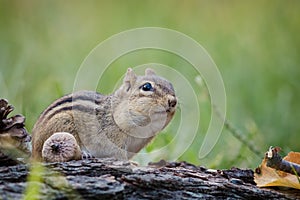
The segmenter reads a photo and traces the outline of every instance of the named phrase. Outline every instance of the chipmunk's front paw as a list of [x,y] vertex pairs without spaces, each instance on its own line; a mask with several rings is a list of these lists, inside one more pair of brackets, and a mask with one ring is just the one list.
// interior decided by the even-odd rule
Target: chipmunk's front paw
[[95,158],[90,152],[82,150],[84,151],[80,152],[82,153],[82,159],[90,159]]

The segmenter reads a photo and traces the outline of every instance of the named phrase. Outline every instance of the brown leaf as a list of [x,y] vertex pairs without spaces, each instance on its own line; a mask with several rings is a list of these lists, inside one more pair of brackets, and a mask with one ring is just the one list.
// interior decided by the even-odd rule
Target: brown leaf
[[[261,164],[254,174],[254,180],[256,183],[258,187],[282,186],[298,189],[300,189],[300,184],[296,175],[295,175],[281,171],[269,167],[268,168],[266,164],[267,162],[267,158],[264,158]],[[298,152],[290,152],[284,159],[284,160],[296,163],[299,163],[300,159],[300,153]]]
[[284,160],[298,164],[300,164],[300,152],[289,152],[287,156],[283,158]]

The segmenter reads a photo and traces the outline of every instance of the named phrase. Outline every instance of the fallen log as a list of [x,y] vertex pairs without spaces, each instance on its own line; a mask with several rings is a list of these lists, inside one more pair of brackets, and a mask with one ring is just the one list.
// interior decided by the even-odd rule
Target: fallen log
[[[227,170],[213,170],[200,167],[184,162],[168,162],[162,161],[158,163],[152,163],[148,166],[142,167],[136,165],[128,161],[120,161],[112,159],[92,159],[88,160],[83,160],[58,163],[48,163],[42,164],[40,170],[35,170],[35,165],[18,164],[13,166],[4,166],[0,167],[0,199],[21,199],[25,197],[29,199],[35,198],[40,199],[216,199],[290,199],[300,198],[299,192],[295,190],[278,190],[257,188],[253,180],[253,171],[250,169],[242,169],[234,168]],[[34,176],[39,178],[37,179],[31,178]]]

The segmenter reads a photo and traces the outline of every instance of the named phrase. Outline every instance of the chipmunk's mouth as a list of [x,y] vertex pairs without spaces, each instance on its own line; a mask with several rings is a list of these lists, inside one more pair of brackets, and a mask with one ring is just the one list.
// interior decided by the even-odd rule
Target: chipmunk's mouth
[[173,109],[166,109],[166,110],[153,112],[156,114],[159,115],[169,115],[174,113],[176,111]]
[[165,111],[168,113],[173,113],[175,110],[176,109],[170,108]]
[[174,113],[176,111],[176,107],[168,107],[166,110],[167,113]]
[[176,106],[162,105],[158,107],[157,107],[154,109],[153,110],[154,112],[152,113],[156,114],[167,115],[165,114],[169,115],[174,113],[176,109]]

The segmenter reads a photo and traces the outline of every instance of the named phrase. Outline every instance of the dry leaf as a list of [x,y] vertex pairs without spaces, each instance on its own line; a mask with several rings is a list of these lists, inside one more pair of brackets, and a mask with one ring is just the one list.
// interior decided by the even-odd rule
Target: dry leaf
[[[258,187],[280,186],[288,187],[298,189],[300,189],[300,184],[296,175],[295,175],[281,171],[269,167],[268,168],[266,164],[267,162],[267,157],[266,159],[265,157],[260,166],[256,171],[254,176],[254,180],[256,183]],[[284,160],[295,163],[300,164],[300,153],[298,152],[291,152],[282,160]]]
[[292,162],[298,164],[300,164],[300,152],[289,152],[287,156],[283,158],[284,160]]

